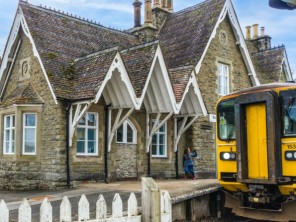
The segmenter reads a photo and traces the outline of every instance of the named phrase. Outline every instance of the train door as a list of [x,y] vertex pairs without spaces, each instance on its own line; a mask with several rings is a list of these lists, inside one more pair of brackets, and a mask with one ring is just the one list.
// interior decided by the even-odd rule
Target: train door
[[276,184],[277,178],[281,177],[280,160],[280,153],[278,148],[280,147],[280,136],[278,133],[278,100],[276,94],[271,91],[249,94],[244,94],[238,97],[235,103],[235,119],[237,127],[236,129],[237,155],[238,159],[237,164],[237,182],[263,184]]
[[254,178],[263,179],[268,179],[268,173],[267,150],[267,145],[266,122],[266,103],[258,103],[256,104],[246,105],[246,130],[247,144],[248,178],[256,179]]

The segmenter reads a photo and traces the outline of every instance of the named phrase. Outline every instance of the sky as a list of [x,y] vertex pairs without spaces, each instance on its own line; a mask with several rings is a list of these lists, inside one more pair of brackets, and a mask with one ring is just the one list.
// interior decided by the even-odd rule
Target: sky
[[[260,33],[260,27],[265,27],[265,34],[271,36],[271,45],[274,46],[285,45],[291,69],[296,77],[296,10],[283,10],[270,8],[268,4],[268,0],[232,0],[235,9],[243,32],[245,36],[245,27],[249,25],[259,24],[259,35]],[[40,6],[40,5],[53,8],[92,20],[96,21],[105,26],[122,30],[132,28],[134,24],[133,13],[133,8],[132,4],[135,0],[28,0],[29,3],[35,5]],[[8,36],[16,11],[19,0],[0,0],[0,55],[2,56]],[[175,12],[202,2],[204,0],[173,0],[174,8]],[[144,3],[141,8],[144,9]]]

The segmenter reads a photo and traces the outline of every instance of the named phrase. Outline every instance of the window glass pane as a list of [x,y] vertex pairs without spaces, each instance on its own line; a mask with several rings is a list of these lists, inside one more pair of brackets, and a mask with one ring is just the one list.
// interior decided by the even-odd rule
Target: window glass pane
[[157,145],[152,145],[152,155],[157,155]]
[[85,125],[85,116],[83,117],[79,120],[78,125]]
[[35,114],[26,114],[25,117],[25,126],[36,126],[36,119],[35,116],[36,118]]
[[10,116],[8,116],[5,118],[6,122],[6,128],[9,128],[10,126]]
[[13,128],[11,131],[11,136],[13,142],[15,139],[15,130]]
[[133,130],[129,124],[127,124],[127,142],[132,143],[133,141]]
[[9,141],[10,139],[10,130],[6,130],[6,134],[5,132],[6,136],[5,141]]
[[159,135],[159,144],[165,144],[165,136],[166,135],[163,134]]
[[164,155],[165,153],[165,149],[164,145],[159,145],[159,155]]
[[25,152],[28,153],[34,153],[35,151],[35,141],[25,141]]
[[12,118],[12,127],[15,127],[15,115],[13,115]]
[[77,139],[80,140],[85,140],[85,129],[81,128],[77,128]]
[[218,106],[218,115],[217,119],[219,124],[219,138],[223,140],[225,139],[226,140],[235,139],[235,119],[234,104],[234,100],[228,100],[221,102]]
[[88,126],[95,126],[96,125],[95,116],[94,114],[88,114]]
[[123,142],[123,125],[119,127],[117,131],[117,142]]
[[25,138],[26,142],[28,140],[34,141],[35,139],[35,129],[25,129]]
[[5,152],[8,153],[9,153],[9,142],[5,142]]
[[157,134],[154,134],[152,138],[152,144],[156,144],[157,142]]
[[94,141],[95,139],[95,129],[88,129],[88,140],[90,140]]
[[77,153],[84,153],[85,151],[84,147],[85,145],[84,141],[78,141],[77,144]]
[[15,149],[14,143],[13,141],[11,144],[11,152],[14,153],[14,147]]
[[89,141],[88,144],[88,153],[95,153],[95,142],[93,141]]

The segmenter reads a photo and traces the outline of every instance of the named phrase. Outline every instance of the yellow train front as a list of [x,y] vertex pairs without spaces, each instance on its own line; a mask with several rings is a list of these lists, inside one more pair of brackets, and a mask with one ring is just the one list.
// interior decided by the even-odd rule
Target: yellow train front
[[216,140],[217,148],[217,166],[218,178],[225,194],[225,206],[232,209],[237,215],[258,219],[277,221],[296,220],[296,103],[296,84],[288,83],[270,84],[251,88],[244,90],[222,97],[217,104],[217,136]]

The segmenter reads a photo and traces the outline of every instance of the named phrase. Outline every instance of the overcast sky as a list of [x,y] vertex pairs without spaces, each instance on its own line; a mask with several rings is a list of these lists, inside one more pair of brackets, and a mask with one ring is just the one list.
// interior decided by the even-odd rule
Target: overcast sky
[[[296,76],[296,10],[282,10],[270,8],[268,4],[268,0],[232,0],[244,34],[245,34],[245,26],[257,23],[260,27],[264,26],[266,34],[272,37],[272,46],[276,46],[284,44],[286,47],[291,68]],[[28,0],[30,4],[46,6],[77,15],[91,20],[95,20],[105,26],[120,29],[127,29],[133,27],[133,8],[132,4],[134,0]],[[14,17],[19,0],[0,0],[0,55],[2,55]],[[190,6],[200,3],[203,0],[174,0],[174,11],[178,11]]]

